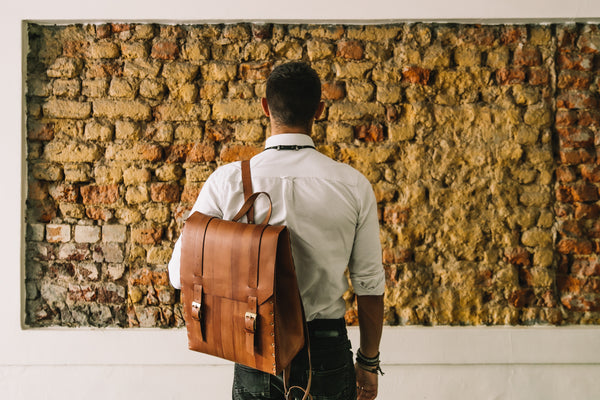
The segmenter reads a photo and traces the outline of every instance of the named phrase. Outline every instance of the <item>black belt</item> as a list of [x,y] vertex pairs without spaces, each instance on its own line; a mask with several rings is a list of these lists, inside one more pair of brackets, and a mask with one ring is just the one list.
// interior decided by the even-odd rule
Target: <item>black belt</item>
[[275,145],[277,146],[272,146],[265,148],[265,150],[274,149],[279,151],[280,150],[293,150],[297,151],[301,149],[310,148],[315,149],[315,147],[311,145]]
[[330,337],[335,337],[346,336],[347,334],[345,319],[341,318],[339,319],[317,319],[307,322],[309,334],[310,336],[319,338]]

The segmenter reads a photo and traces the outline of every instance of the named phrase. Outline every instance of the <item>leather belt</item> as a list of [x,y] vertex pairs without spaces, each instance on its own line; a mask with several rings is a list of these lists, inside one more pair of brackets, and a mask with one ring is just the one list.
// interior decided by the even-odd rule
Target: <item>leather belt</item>
[[336,337],[342,337],[347,336],[347,333],[345,321],[342,317],[341,319],[317,319],[307,322],[308,327],[309,335],[313,337],[319,338]]

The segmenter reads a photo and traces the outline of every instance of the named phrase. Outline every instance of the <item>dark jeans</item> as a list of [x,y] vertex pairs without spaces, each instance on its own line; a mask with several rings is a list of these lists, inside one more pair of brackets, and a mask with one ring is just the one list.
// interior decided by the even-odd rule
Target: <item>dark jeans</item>
[[[314,400],[356,400],[356,380],[350,343],[347,336],[344,320],[318,320],[309,322],[309,332],[312,362],[312,382],[310,393]],[[275,376],[236,363],[235,367],[232,398],[236,400],[264,399],[269,400],[284,400],[284,388],[282,376]],[[308,359],[305,347],[292,361],[289,386],[299,386],[306,389],[308,375]],[[294,389],[292,399],[301,399],[303,395],[302,391]]]

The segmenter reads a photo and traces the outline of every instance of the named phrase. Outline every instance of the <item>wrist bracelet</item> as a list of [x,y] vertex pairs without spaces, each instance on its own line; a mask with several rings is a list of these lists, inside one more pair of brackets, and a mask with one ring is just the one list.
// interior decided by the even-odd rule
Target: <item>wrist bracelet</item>
[[357,359],[359,359],[365,363],[368,364],[375,364],[379,363],[379,361],[380,353],[378,352],[376,356],[372,358],[369,358],[364,355],[361,351],[362,350],[358,349],[357,354]]
[[372,358],[365,357],[359,349],[357,350],[356,359],[357,365],[362,369],[372,373],[384,375],[383,371],[381,370],[379,357],[381,353],[378,353],[376,357]]
[[368,372],[376,374],[379,374],[383,376],[385,373],[380,369],[382,368],[378,365],[375,367],[369,367],[365,366],[359,362],[357,362],[357,366],[362,369]]

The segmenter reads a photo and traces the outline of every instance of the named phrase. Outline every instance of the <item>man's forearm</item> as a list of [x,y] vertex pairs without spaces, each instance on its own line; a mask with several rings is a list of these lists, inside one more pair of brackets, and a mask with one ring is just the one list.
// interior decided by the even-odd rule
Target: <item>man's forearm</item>
[[377,356],[382,333],[383,319],[383,296],[357,296],[358,314],[360,333],[360,345],[361,353],[367,357],[373,357]]

